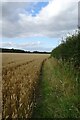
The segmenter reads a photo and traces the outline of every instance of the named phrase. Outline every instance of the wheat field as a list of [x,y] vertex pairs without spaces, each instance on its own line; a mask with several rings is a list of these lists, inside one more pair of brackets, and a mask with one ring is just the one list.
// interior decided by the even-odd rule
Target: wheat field
[[3,100],[2,107],[2,117],[6,119],[9,118],[30,118],[32,113],[35,101],[35,96],[36,88],[38,84],[40,73],[42,62],[50,56],[48,55],[35,54],[15,53],[3,53],[2,56],[2,102]]

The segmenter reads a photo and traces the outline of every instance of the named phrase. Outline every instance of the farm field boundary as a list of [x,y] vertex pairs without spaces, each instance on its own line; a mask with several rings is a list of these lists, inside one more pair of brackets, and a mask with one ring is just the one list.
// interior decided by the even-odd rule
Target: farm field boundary
[[69,71],[69,69],[66,65],[65,63],[64,66],[61,62],[56,59],[52,58],[50,58],[46,60],[43,66],[42,73],[41,81],[40,85],[40,89],[38,97],[36,104],[36,105],[32,118],[71,118],[69,119],[76,118],[80,118],[79,103],[80,99],[79,98],[79,88],[77,79],[75,75],[72,71]]

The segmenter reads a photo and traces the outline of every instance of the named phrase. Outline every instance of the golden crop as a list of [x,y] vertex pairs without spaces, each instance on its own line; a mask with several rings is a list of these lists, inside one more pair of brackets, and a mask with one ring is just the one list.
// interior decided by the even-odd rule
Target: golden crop
[[15,53],[15,54],[12,53],[2,54],[2,94],[3,104],[2,109],[3,107],[2,116],[4,118],[26,118],[31,117],[31,115],[33,108],[35,100],[35,96],[36,86],[37,86],[40,74],[40,71],[42,63],[48,56],[48,55],[24,54],[20,54]]

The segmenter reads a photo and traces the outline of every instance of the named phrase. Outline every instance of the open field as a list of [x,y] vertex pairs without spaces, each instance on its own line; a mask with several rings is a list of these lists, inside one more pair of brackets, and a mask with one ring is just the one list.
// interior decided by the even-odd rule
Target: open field
[[78,79],[77,72],[75,75],[75,71],[73,71],[68,67],[66,63],[64,64],[60,61],[52,57],[50,57],[50,55],[33,54],[15,53],[9,53],[5,54],[6,53],[2,54],[2,86],[3,84],[2,91],[3,104],[2,108],[3,108],[2,114],[3,118],[19,118],[23,119],[28,118],[80,118],[80,105],[79,100],[80,102],[79,89]]
[[49,55],[28,54],[24,54],[18,53],[20,54],[8,53],[3,53],[2,56],[2,87],[3,85],[2,90],[3,96],[2,94],[3,102],[3,109],[2,114],[3,118],[26,118],[31,117],[32,112],[34,104],[35,98],[35,92],[38,82],[40,74],[40,70],[41,70],[42,63],[45,59],[49,57]]

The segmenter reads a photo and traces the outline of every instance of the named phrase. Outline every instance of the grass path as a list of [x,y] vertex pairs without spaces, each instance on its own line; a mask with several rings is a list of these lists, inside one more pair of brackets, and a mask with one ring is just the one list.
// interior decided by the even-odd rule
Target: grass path
[[33,118],[75,118],[80,117],[80,114],[79,109],[80,111],[79,103],[78,86],[77,77],[75,80],[75,77],[73,73],[68,71],[70,70],[64,66],[60,65],[57,60],[50,58],[44,63],[43,67],[42,71],[42,75],[41,80],[39,87],[40,85],[40,89],[39,94],[37,98],[37,101],[35,109],[34,108]]

